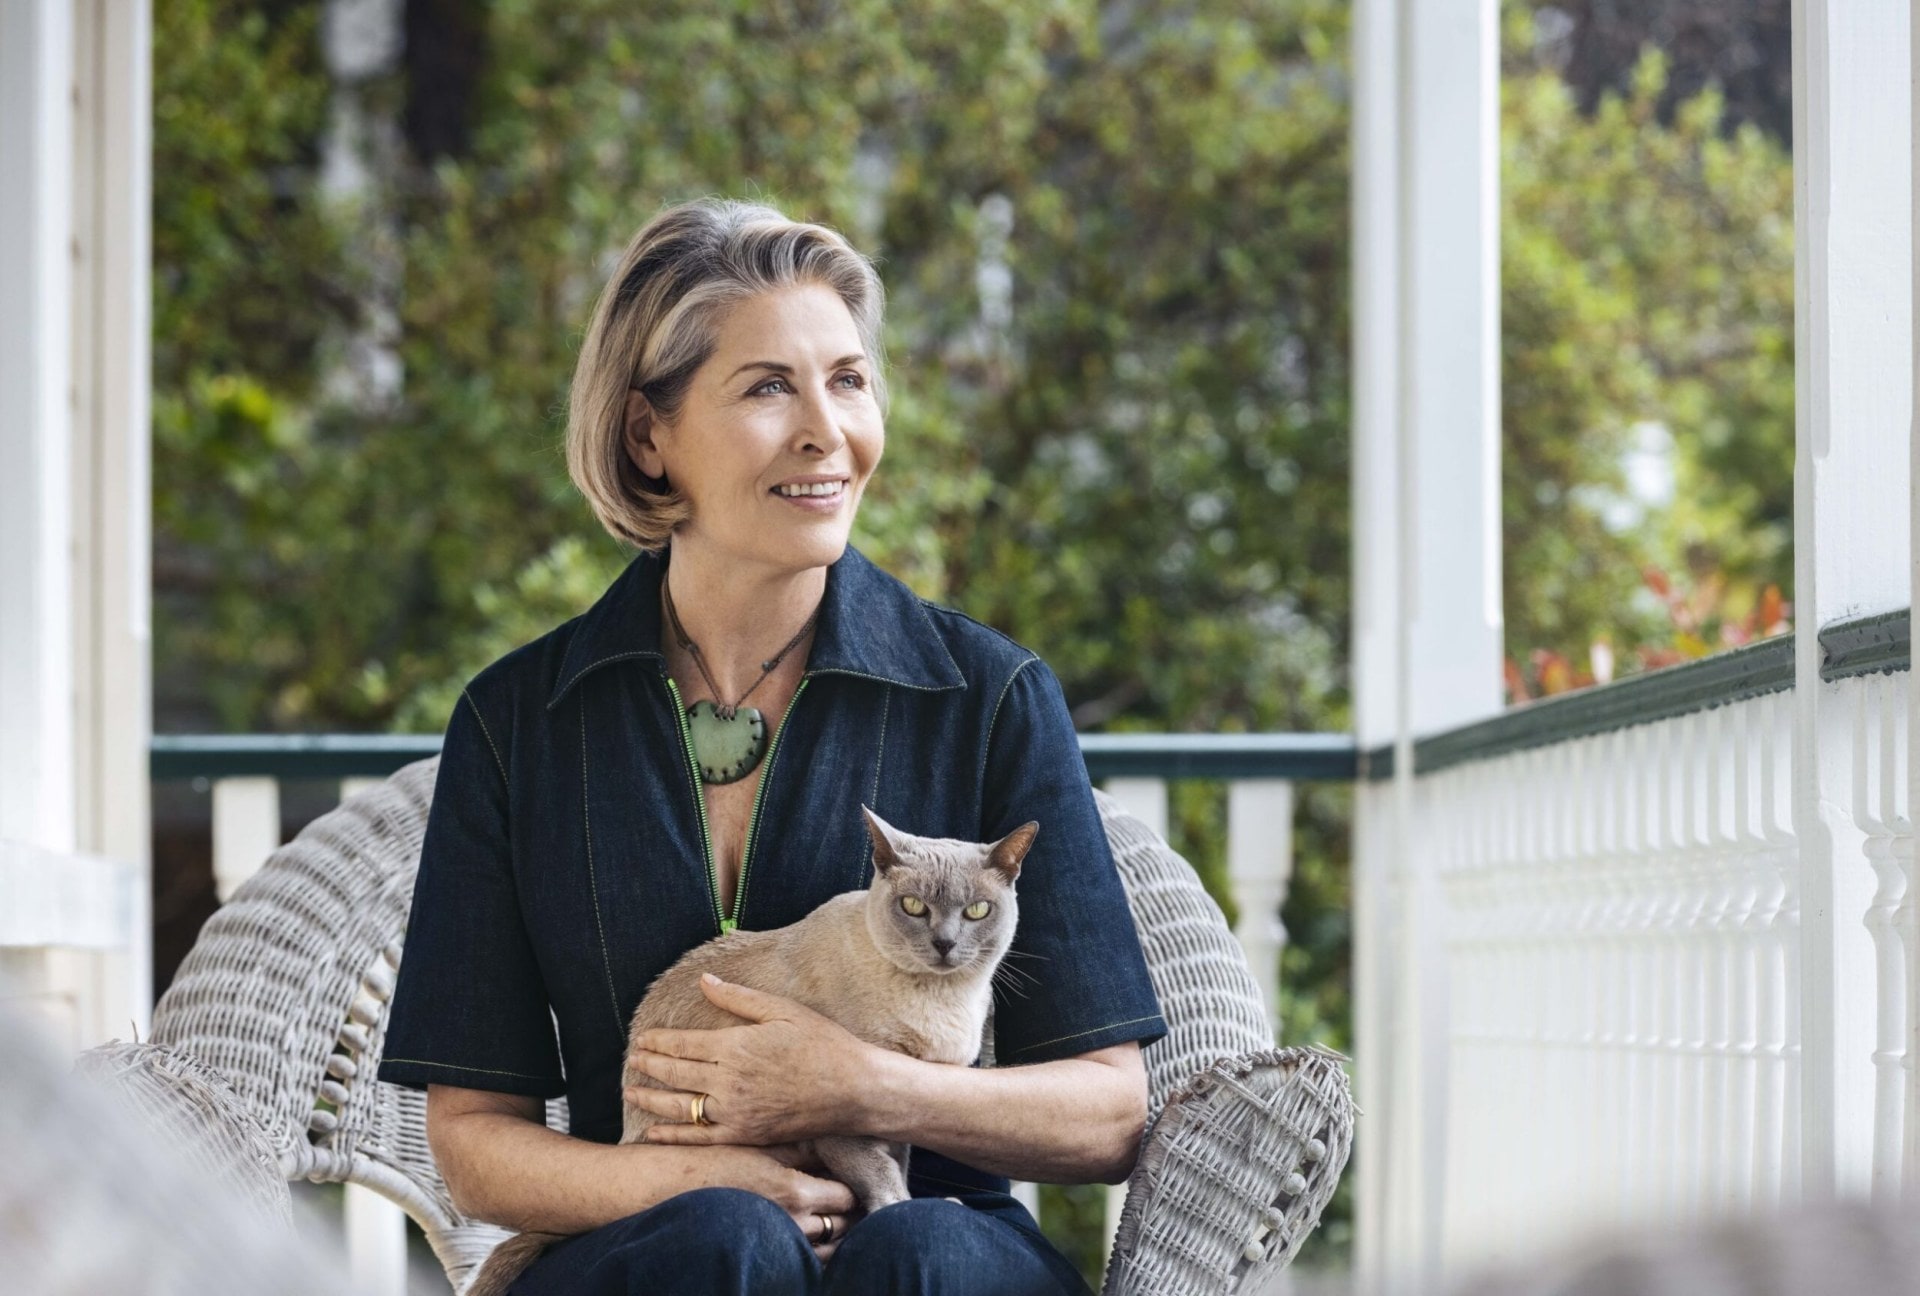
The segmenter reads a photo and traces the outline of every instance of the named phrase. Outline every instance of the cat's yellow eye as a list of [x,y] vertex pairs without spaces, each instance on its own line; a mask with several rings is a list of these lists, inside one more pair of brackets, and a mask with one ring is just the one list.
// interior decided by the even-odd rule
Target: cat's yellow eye
[[969,919],[976,920],[985,918],[991,910],[992,906],[990,902],[984,901],[977,901],[963,909],[964,916]]
[[902,896],[899,901],[901,909],[910,916],[919,917],[924,916],[927,912],[927,907],[924,901],[915,896]]

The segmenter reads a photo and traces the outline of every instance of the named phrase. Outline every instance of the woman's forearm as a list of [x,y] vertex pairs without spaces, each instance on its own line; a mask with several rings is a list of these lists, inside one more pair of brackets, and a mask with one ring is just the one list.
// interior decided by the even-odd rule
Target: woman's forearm
[[887,1051],[874,1060],[871,1085],[863,1102],[859,1132],[931,1149],[987,1171],[1037,1183],[1122,1182],[1132,1169],[1146,1121],[1146,1082],[1137,1046],[1128,1044],[1074,1058],[1010,1068],[979,1068],[928,1063]]
[[771,1196],[778,1190],[769,1171],[782,1171],[755,1149],[722,1147],[704,1148],[601,1144],[573,1138],[507,1111],[473,1111],[449,1118],[434,1131],[434,1155],[462,1213],[513,1229],[568,1234],[584,1232],[645,1209],[681,1192],[716,1185],[743,1187]]

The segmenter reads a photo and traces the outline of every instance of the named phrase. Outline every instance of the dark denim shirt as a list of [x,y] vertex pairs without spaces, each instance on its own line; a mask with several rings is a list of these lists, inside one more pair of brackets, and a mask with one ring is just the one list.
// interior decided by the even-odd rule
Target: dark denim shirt
[[[1130,1040],[1148,1044],[1166,1033],[1058,680],[1032,651],[961,613],[924,600],[850,546],[831,567],[805,674],[766,755],[732,915],[721,914],[709,859],[702,797],[662,658],[659,586],[670,554],[640,554],[588,612],[483,669],[466,687],[447,728],[379,1076],[418,1089],[431,1082],[544,1097],[568,1095],[574,1135],[613,1143],[621,1130],[620,1074],[631,1014],[651,982],[681,955],[731,924],[762,930],[794,922],[834,895],[868,886],[872,861],[859,803],[910,833],[989,841],[1032,819],[1041,827],[1017,883],[1020,909],[1013,959],[1023,974],[995,986],[994,1046],[999,1066],[1059,1059]],[[971,1183],[996,1179],[953,1165]]]

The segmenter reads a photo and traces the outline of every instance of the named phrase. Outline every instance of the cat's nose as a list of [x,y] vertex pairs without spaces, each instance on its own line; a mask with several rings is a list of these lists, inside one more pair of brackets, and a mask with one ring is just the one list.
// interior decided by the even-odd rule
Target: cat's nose
[[950,939],[935,938],[930,942],[940,956],[944,960],[953,948],[956,943]]

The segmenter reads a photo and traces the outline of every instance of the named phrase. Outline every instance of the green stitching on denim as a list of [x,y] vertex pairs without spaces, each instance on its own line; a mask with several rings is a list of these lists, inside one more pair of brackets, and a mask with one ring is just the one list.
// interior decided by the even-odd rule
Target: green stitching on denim
[[1025,652],[1032,651],[1000,629],[975,618],[957,608],[939,604],[930,600],[922,599],[920,601],[926,608],[958,617],[988,631],[1001,639],[1011,646]]
[[1102,1025],[1097,1027],[1063,1036],[1037,1042],[1014,1050],[1016,1055],[1049,1045],[1139,1023],[1162,1019],[1160,1013]]
[[869,674],[847,668],[831,667],[818,667],[807,670],[809,675],[837,674],[924,692],[937,692],[966,687],[964,682],[956,684],[928,685],[921,685]]
[[462,696],[472,710],[490,749],[491,749],[504,786],[508,781],[504,761],[476,702],[467,690],[463,688]]
[[480,1074],[504,1076],[532,1080],[545,1083],[564,1083],[561,1076],[540,1076],[504,1070],[465,1066],[429,1060],[398,1057],[387,1057],[383,1062],[433,1067]]
[[552,711],[581,678],[601,666],[616,661],[640,657],[652,657],[664,659],[663,654],[652,650],[634,650],[604,657],[576,671],[556,693],[547,705],[547,710]]
[[943,636],[939,636],[937,630],[933,625],[932,619],[928,614],[928,609],[941,606],[922,598],[916,600],[920,605],[922,616],[930,630],[934,630],[949,664],[953,667],[955,674],[959,676],[964,683],[966,677],[959,667],[947,646]]
[[582,761],[582,805],[590,888],[594,905],[596,924],[616,1029],[616,1036],[624,1049],[627,1033],[620,1013],[617,994],[614,985],[597,890],[597,881],[591,835],[589,799],[590,789],[585,722],[585,705],[579,707]]
[[883,711],[871,793],[867,804],[877,811],[881,771],[884,758],[884,745],[890,706],[892,687],[890,684],[883,697]]

